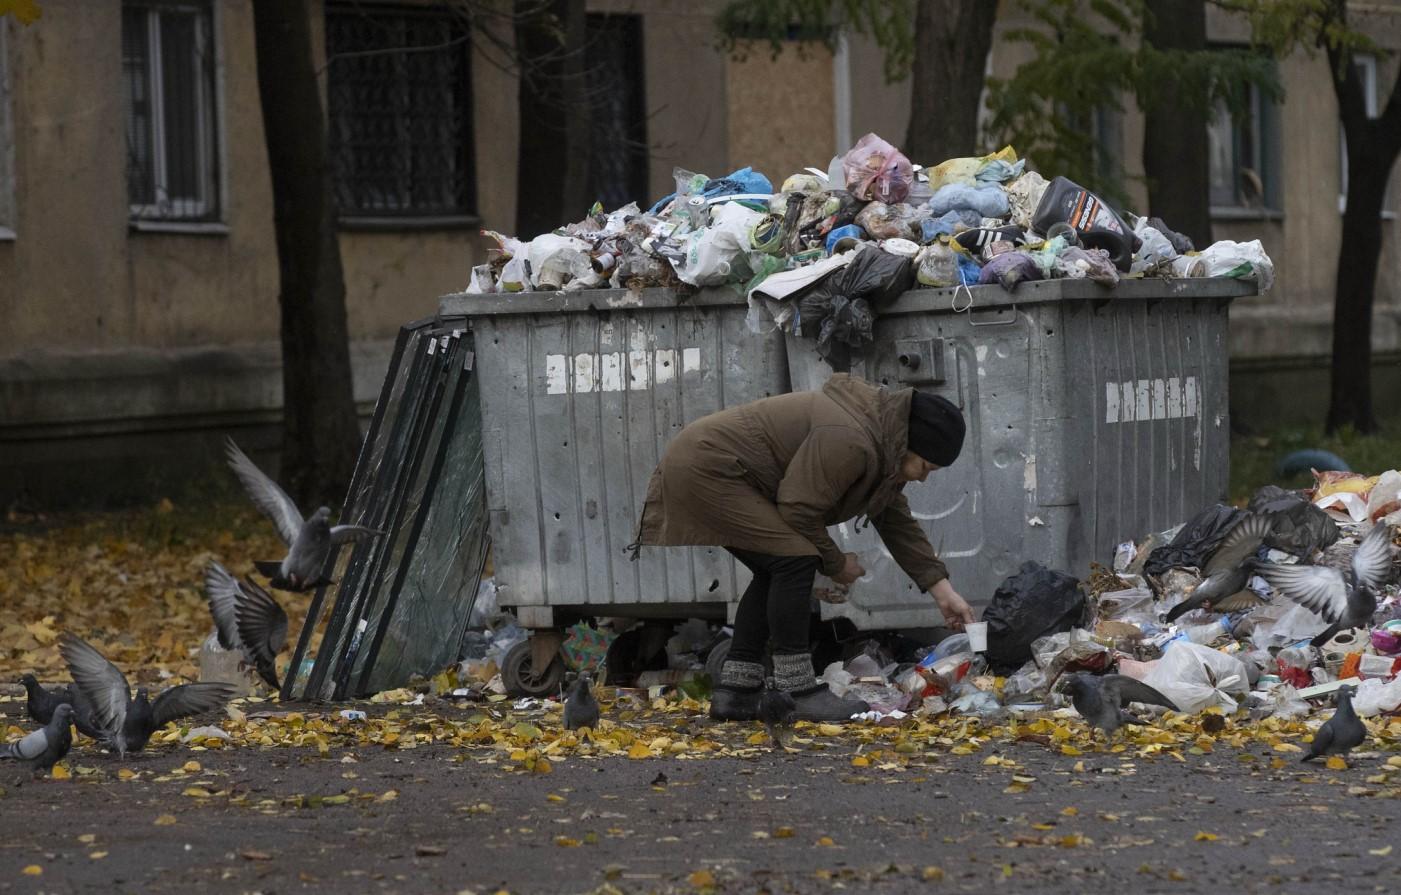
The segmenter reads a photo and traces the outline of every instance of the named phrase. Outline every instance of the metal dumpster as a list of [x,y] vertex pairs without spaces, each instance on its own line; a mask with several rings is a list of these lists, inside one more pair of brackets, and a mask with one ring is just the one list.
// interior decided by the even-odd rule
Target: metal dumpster
[[688,423],[721,409],[790,390],[784,342],[780,333],[756,334],[746,326],[747,303],[735,289],[712,289],[681,299],[670,289],[503,295],[451,295],[441,300],[440,319],[446,325],[458,320],[472,332],[480,387],[487,497],[499,604],[514,610],[523,626],[548,630],[579,616],[600,615],[645,618],[726,617],[727,606],[738,600],[749,575],[721,548],[645,549],[634,563],[624,548],[633,541],[648,480],[667,442]]
[[[1228,372],[1228,306],[1231,298],[1255,293],[1255,284],[1226,279],[1125,280],[1112,292],[1083,279],[1023,283],[1013,295],[996,286],[908,292],[881,312],[875,323],[875,341],[849,371],[866,379],[943,394],[965,410],[968,437],[958,462],[905,489],[912,509],[947,563],[956,589],[976,607],[987,603],[998,584],[1029,558],[1083,577],[1091,561],[1110,562],[1116,544],[1176,524],[1227,493],[1229,473]],[[840,545],[861,555],[868,575],[852,587],[847,603],[822,605],[823,618],[846,617],[863,629],[920,627],[939,623],[932,599],[916,590],[869,528],[859,533],[848,523],[834,532]],[[794,389],[818,389],[833,371],[805,340],[789,336],[788,360]]]

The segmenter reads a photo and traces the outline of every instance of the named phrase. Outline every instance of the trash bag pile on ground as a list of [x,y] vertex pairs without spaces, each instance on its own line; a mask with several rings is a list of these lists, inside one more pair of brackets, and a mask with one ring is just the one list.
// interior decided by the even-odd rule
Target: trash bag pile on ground
[[995,283],[1010,291],[1026,280],[1084,277],[1111,288],[1124,276],[1248,278],[1266,292],[1273,282],[1273,264],[1257,240],[1244,243],[1221,241],[1201,250],[1161,220],[1117,212],[1096,195],[1061,176],[1046,181],[1009,147],[985,156],[952,159],[924,169],[873,133],[822,169],[813,167],[791,175],[775,191],[769,178],[747,167],[718,179],[676,168],[675,191],[644,210],[634,203],[607,213],[597,204],[584,219],[527,241],[485,230],[498,243],[487,263],[473,269],[469,292],[480,293],[609,288],[740,286],[758,313],[817,341],[820,354],[843,353],[869,342],[872,319],[886,301],[915,286],[946,287]]
[[1401,517],[1401,471],[1376,476],[1332,472],[1316,473],[1316,487],[1300,493],[1266,485],[1241,509],[1223,505],[1207,507],[1177,527],[1119,545],[1112,568],[1096,566],[1084,581],[1029,561],[1000,587],[981,616],[988,625],[986,652],[972,653],[963,634],[946,638],[915,664],[900,664],[874,650],[827,668],[823,679],[838,692],[852,692],[871,703],[873,720],[949,711],[985,716],[1053,710],[1066,705],[1065,685],[1074,674],[1120,674],[1148,684],[1183,713],[1244,711],[1253,719],[1298,717],[1331,700],[1339,687],[1352,687],[1352,706],[1362,718],[1401,710],[1401,587],[1397,583],[1396,548]]

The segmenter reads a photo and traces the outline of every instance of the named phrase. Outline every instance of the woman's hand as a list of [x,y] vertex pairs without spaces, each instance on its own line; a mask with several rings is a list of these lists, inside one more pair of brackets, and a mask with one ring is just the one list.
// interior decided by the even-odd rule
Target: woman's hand
[[840,585],[850,585],[867,573],[861,564],[856,553],[844,553],[845,560],[843,568],[831,578]]
[[934,586],[931,591],[942,613],[947,626],[955,631],[963,631],[965,623],[971,623],[975,621],[973,611],[969,605],[953,588],[948,579],[944,579]]

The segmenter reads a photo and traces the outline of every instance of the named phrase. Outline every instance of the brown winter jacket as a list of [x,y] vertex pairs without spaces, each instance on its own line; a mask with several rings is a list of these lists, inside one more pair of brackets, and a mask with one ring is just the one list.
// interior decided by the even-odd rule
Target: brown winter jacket
[[902,495],[901,462],[906,452],[911,389],[892,391],[837,373],[820,390],[775,396],[709,415],[687,426],[670,444],[651,479],[639,527],[639,544],[651,546],[713,545],[783,556],[818,555],[825,575],[833,576],[843,568],[844,555],[828,534],[826,527],[866,515],[899,565],[923,591],[949,576]]

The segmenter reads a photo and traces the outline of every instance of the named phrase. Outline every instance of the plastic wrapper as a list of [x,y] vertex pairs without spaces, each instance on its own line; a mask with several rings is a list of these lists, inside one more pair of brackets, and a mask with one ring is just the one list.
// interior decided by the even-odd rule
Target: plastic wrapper
[[846,188],[859,199],[895,203],[901,202],[907,197],[914,179],[912,166],[908,158],[892,145],[873,133],[868,133],[859,140],[843,159],[843,169]]
[[1037,702],[1045,697],[1047,688],[1045,674],[1034,661],[1027,663],[1006,679],[1003,690],[1003,696],[1008,704],[1031,702]]
[[985,718],[1000,716],[1004,710],[994,694],[990,692],[967,686],[953,700],[949,705],[950,710],[957,714],[975,715]]
[[978,170],[975,179],[981,183],[1003,183],[1021,176],[1025,168],[1025,160],[1015,160],[1011,161],[998,157],[989,157]]
[[1352,699],[1353,708],[1359,716],[1368,717],[1386,712],[1391,712],[1401,707],[1401,675],[1388,682],[1378,678],[1372,678],[1361,681]]
[[1152,551],[1145,566],[1145,575],[1156,576],[1174,567],[1186,567],[1203,568],[1207,559],[1241,517],[1241,511],[1229,506],[1218,504],[1201,511],[1179,530],[1170,543]]
[[981,620],[988,623],[988,661],[996,668],[1010,669],[1019,667],[1032,657],[1032,643],[1047,635],[1068,631],[1080,624],[1085,615],[1085,597],[1076,578],[1029,560],[1020,569],[1001,584],[982,613]]
[[854,676],[844,668],[843,663],[837,661],[829,664],[824,670],[823,674],[818,678],[819,682],[827,685],[834,695],[843,698],[854,680]]
[[827,187],[825,179],[809,173],[801,172],[789,176],[783,183],[780,189],[780,193],[803,193],[808,194],[825,192]]
[[1205,265],[1204,275],[1210,277],[1226,277],[1255,280],[1261,294],[1269,291],[1273,284],[1274,276],[1274,264],[1264,250],[1261,241],[1257,239],[1242,243],[1226,240],[1218,241],[1202,251],[1199,256]]
[[588,257],[590,246],[585,240],[552,234],[544,234],[531,240],[525,250],[532,286],[544,290],[559,290],[579,272],[591,269]]
[[1009,200],[1006,191],[999,185],[994,183],[975,186],[960,184],[948,184],[935,191],[927,205],[933,215],[938,216],[957,209],[972,210],[984,218],[1006,218],[1010,211]]
[[1262,649],[1276,648],[1310,639],[1327,628],[1329,623],[1302,605],[1278,601],[1253,611],[1247,618],[1251,621],[1249,636],[1253,646]]
[[479,294],[488,294],[496,292],[496,282],[489,264],[483,264],[472,267],[468,289],[468,293]]
[[1023,282],[1033,281],[1042,279],[1042,271],[1033,258],[1025,252],[1010,251],[997,255],[982,267],[978,282],[983,285],[998,284],[1008,292],[1012,292]]
[[750,235],[754,227],[763,220],[764,215],[736,203],[725,203],[714,208],[709,226],[688,235],[684,241],[685,255],[681,262],[674,264],[678,277],[684,282],[696,286],[713,286],[750,276],[745,255],[751,248]]
[[1261,717],[1271,717],[1284,720],[1306,717],[1312,710],[1312,706],[1300,696],[1297,688],[1287,683],[1280,683],[1270,686],[1265,692],[1255,692],[1250,695],[1252,714]]
[[940,216],[923,218],[920,222],[922,236],[921,241],[925,243],[932,243],[941,236],[951,236],[966,229],[979,227],[982,218],[974,211],[966,209],[953,209]]
[[1190,255],[1180,255],[1169,263],[1169,271],[1173,277],[1184,278],[1200,278],[1206,276],[1206,261],[1199,255],[1194,254]]
[[1019,172],[1025,163],[1018,161],[1016,154],[1011,146],[1006,146],[996,152],[981,156],[948,159],[928,169],[927,173],[930,190],[936,192],[942,187],[949,184],[974,185],[985,172],[983,179],[990,182],[1005,179],[999,176],[1004,172]]
[[1184,713],[1195,714],[1212,707],[1217,707],[1228,713],[1234,712],[1249,692],[1248,674],[1242,663],[1235,657],[1186,640],[1178,640],[1171,643],[1161,660],[1156,663],[1143,681],[1169,698]]
[[1396,470],[1388,470],[1380,475],[1370,491],[1367,500],[1367,518],[1374,523],[1401,524],[1401,473]]
[[1268,484],[1258,490],[1249,501],[1248,510],[1253,513],[1266,514],[1272,517],[1270,533],[1265,540],[1266,546],[1303,558],[1309,558],[1317,551],[1325,549],[1337,541],[1340,533],[1337,524],[1323,511],[1296,493]]
[[1032,230],[1032,219],[1048,186],[1047,181],[1036,172],[1026,172],[1009,183],[1006,188],[1012,222],[1026,230]]
[[1156,273],[1165,267],[1169,269],[1171,262],[1178,254],[1168,237],[1152,226],[1143,218],[1139,218],[1134,227],[1134,232],[1142,242],[1130,267],[1130,273]]
[[1101,618],[1123,622],[1141,627],[1157,625],[1157,605],[1152,591],[1145,586],[1130,589],[1103,593],[1098,599],[1099,614]]
[[1072,628],[1037,640],[1031,647],[1033,661],[1042,671],[1048,683],[1053,684],[1065,673],[1071,671],[1102,672],[1110,666],[1114,657],[1108,648],[1093,638],[1090,632],[1077,628]]
[[1108,252],[1099,248],[1087,249],[1076,246],[1067,246],[1056,258],[1056,271],[1058,276],[1073,279],[1088,279],[1108,288],[1116,286],[1119,281],[1119,272],[1110,259]]
[[1155,229],[1166,237],[1178,255],[1183,255],[1194,251],[1194,245],[1191,239],[1185,235],[1173,230],[1158,216],[1147,218],[1147,224]]
[[901,203],[891,204],[875,201],[866,205],[855,217],[854,221],[856,225],[862,228],[874,239],[890,239],[899,238],[910,239],[917,242],[923,239],[921,222],[928,214],[927,208],[913,206]]
[[923,248],[916,259],[916,276],[919,283],[932,287],[950,287],[962,283],[956,253],[948,246],[937,241]]

